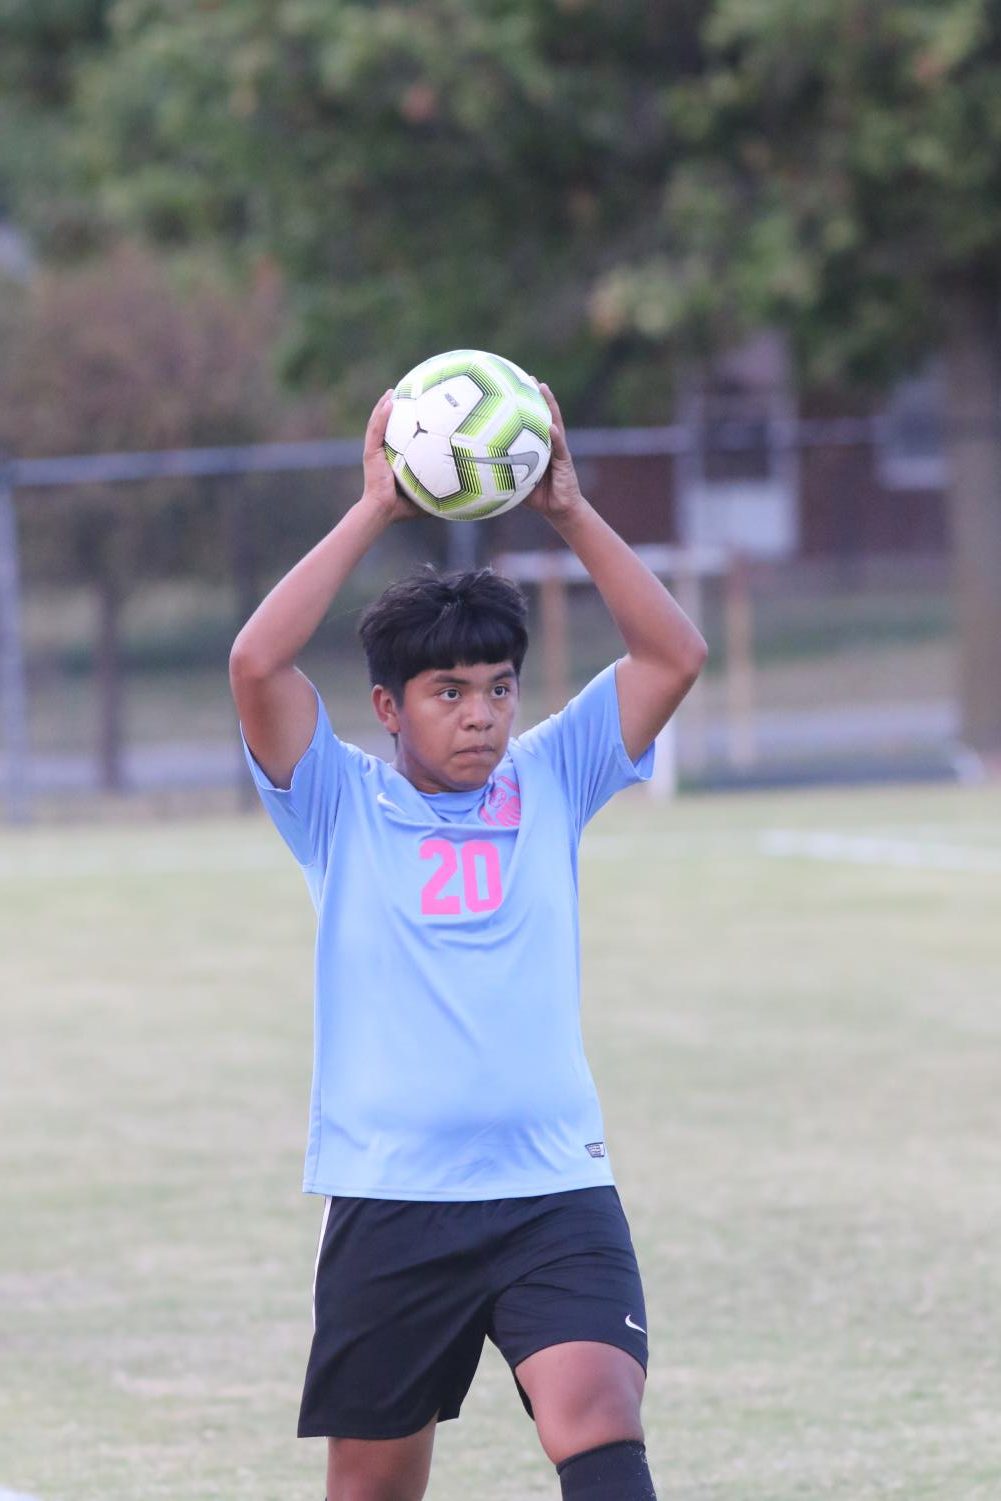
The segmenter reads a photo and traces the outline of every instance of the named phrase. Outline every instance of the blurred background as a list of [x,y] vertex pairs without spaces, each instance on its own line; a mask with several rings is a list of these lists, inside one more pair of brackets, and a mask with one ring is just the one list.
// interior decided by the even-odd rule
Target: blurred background
[[[0,19],[0,641],[4,807],[9,820],[246,799],[225,672],[230,641],[263,592],[358,496],[360,435],[374,398],[423,356],[450,347],[494,348],[549,381],[563,402],[586,492],[634,546],[641,546],[699,620],[713,650],[705,679],[679,716],[675,751],[683,787],[985,777],[1001,753],[1001,317],[1001,14],[989,0],[813,0],[498,0],[352,4],[321,0],[2,0]],[[479,525],[422,521],[387,535],[351,581],[307,661],[348,737],[380,749],[354,633],[359,606],[411,561],[500,562],[525,579],[538,632],[527,670],[525,720],[546,711],[619,650],[595,596],[534,555],[558,543],[538,517],[518,511]]]
[[[585,491],[699,620],[712,655],[658,759],[660,800],[628,791],[587,832],[581,865],[584,1030],[646,1284],[655,1349],[645,1421],[654,1474],[675,1501],[996,1501],[1001,1492],[1001,1346],[989,1338],[1001,1301],[998,889],[1001,843],[1001,5],[979,0],[0,0],[0,1501],[316,1501],[323,1455],[293,1438],[320,1208],[296,1192],[309,1083],[313,918],[298,872],[251,796],[226,677],[230,642],[265,591],[359,496],[362,428],[376,398],[422,357],[457,346],[493,349],[549,382],[562,402]],[[362,605],[414,562],[494,562],[523,581],[533,620],[522,723],[556,706],[621,649],[604,609],[553,532],[524,507],[482,524],[422,520],[390,529],[349,581],[304,659],[342,736],[382,753],[355,631]],[[462,1424],[444,1424],[430,1494],[438,1501],[551,1498],[555,1484],[495,1352],[487,1351]]]

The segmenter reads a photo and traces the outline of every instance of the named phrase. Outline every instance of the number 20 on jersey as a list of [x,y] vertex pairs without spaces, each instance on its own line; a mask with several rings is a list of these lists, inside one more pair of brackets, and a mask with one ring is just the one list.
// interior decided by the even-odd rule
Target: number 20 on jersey
[[458,845],[444,839],[430,838],[420,845],[420,859],[435,863],[432,872],[422,888],[421,911],[424,916],[444,916],[488,912],[500,906],[503,896],[500,859],[495,845],[486,840],[471,840]]

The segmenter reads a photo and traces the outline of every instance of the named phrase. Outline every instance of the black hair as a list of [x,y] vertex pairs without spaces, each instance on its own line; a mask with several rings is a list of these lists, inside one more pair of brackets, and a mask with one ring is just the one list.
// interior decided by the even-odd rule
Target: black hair
[[428,669],[510,661],[518,675],[528,648],[526,600],[515,583],[489,568],[443,573],[429,564],[387,587],[380,597],[365,609],[358,626],[372,684],[387,687],[398,706],[402,701],[406,682]]

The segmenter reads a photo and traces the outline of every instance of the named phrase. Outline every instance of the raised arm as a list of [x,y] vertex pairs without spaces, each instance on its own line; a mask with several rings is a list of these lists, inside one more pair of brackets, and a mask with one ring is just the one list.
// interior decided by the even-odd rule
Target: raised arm
[[634,761],[648,747],[694,683],[708,652],[702,635],[665,588],[607,522],[603,520],[581,494],[558,405],[547,385],[540,386],[553,414],[551,462],[544,477],[525,503],[544,515],[574,551],[590,575],[625,642],[628,654],[617,664],[616,683],[623,743]]
[[230,682],[244,734],[253,755],[275,786],[288,787],[294,768],[309,745],[316,726],[316,701],[313,686],[296,665],[296,660],[324,618],[342,585],[364,554],[393,521],[417,514],[416,509],[399,495],[382,446],[391,405],[390,391],[374,407],[366,430],[364,452],[364,484],[362,496],[331,531],[277,583],[237,635],[230,654]]

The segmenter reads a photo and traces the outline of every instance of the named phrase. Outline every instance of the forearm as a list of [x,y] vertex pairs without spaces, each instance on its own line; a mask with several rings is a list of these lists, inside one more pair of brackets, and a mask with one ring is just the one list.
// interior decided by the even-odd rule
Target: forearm
[[567,514],[550,516],[552,524],[581,561],[593,581],[622,636],[630,656],[639,661],[666,666],[695,675],[704,660],[707,648],[699,631],[663,585],[616,532],[583,498]]
[[277,583],[237,635],[232,655],[257,675],[266,675],[293,664],[321,623],[347,578],[367,551],[391,523],[391,518],[363,498],[355,504],[329,533]]

